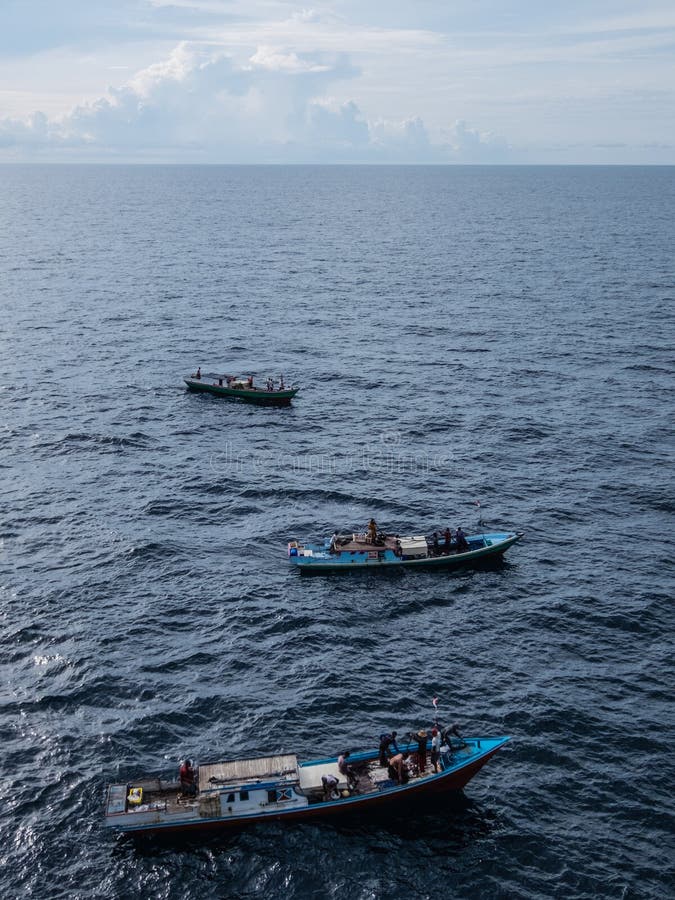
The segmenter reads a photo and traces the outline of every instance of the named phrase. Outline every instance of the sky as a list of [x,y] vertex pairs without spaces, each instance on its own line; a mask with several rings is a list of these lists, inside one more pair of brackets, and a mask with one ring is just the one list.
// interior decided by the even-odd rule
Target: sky
[[0,0],[0,162],[543,164],[675,164],[675,6],[674,2],[605,0],[502,0],[335,0],[303,6],[286,0]]

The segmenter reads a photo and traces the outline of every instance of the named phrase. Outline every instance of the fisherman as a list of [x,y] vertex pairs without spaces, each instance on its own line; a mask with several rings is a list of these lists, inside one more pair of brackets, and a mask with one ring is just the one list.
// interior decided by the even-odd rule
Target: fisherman
[[[452,762],[452,757],[453,749],[460,749],[466,745],[457,723],[456,723],[442,729],[441,734],[441,739],[442,743],[440,749],[441,764],[443,769],[447,768]],[[457,737],[461,743],[453,748],[450,735]]]
[[415,737],[418,747],[417,755],[418,759],[418,766],[419,774],[423,775],[426,769],[427,755],[427,742],[428,736],[426,730],[420,730]]
[[194,377],[199,380],[201,379],[201,370],[199,366]]
[[322,776],[323,794],[323,799],[327,801],[333,799],[339,799],[338,786],[338,781],[337,777],[331,774],[326,774]]
[[400,752],[396,742],[397,731],[393,731],[390,733],[385,733],[380,735],[379,753],[379,761],[381,766],[386,768],[388,765],[388,756],[392,744],[395,749],[395,753],[399,754]]
[[279,390],[282,391],[285,389],[284,382],[284,378],[283,374],[281,374],[279,380]]
[[399,752],[390,759],[388,766],[388,772],[391,778],[396,781],[401,785],[407,783],[409,775],[409,772],[406,763],[408,755]]
[[346,777],[349,787],[354,788],[358,780],[358,779],[352,767],[346,762],[350,755],[350,751],[346,750],[338,757],[337,763],[339,772]]
[[438,728],[434,727],[431,732],[431,751],[430,760],[436,774],[438,771],[438,764],[440,757],[441,737]]
[[437,531],[433,532],[432,545],[432,551],[434,556],[438,556],[440,552],[439,541],[439,536]]
[[195,779],[195,771],[191,759],[187,758],[182,763],[179,770],[179,777],[181,793],[185,796],[195,797],[197,793],[197,787]]
[[368,524],[368,539],[370,543],[374,544],[376,543],[378,528],[374,518],[371,518]]
[[450,551],[450,547],[452,538],[452,532],[447,526],[444,532],[444,553],[449,555]]
[[458,723],[453,723],[453,724],[443,729],[442,734],[443,740],[447,742],[450,735],[453,735],[463,742],[463,737],[461,734]]
[[458,527],[455,535],[457,547],[457,553],[466,552],[469,548],[468,541],[467,543],[466,537],[461,527]]
[[253,375],[249,376],[247,380],[247,384],[249,388],[253,388]]

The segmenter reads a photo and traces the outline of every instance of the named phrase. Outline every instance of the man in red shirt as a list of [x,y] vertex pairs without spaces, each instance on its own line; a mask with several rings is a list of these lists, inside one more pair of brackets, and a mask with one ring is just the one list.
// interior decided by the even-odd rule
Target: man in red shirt
[[188,758],[184,760],[180,767],[179,774],[180,786],[182,794],[189,796],[195,796],[197,792],[197,787],[195,779],[195,771],[193,767],[192,760]]

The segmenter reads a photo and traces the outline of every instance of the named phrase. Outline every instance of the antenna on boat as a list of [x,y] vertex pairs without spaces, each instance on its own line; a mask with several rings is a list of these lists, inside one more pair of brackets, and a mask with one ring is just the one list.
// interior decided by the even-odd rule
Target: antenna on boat
[[478,521],[477,526],[481,531],[484,536],[484,522],[482,518],[482,513],[480,501],[477,498],[474,502],[477,509],[478,515]]

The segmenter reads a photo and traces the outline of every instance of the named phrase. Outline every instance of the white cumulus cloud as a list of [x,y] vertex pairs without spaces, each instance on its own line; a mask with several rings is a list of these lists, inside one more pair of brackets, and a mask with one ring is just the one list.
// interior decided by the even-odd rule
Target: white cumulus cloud
[[80,105],[58,120],[36,113],[25,121],[0,119],[0,154],[9,158],[20,149],[34,158],[105,158],[224,162],[369,162],[405,162],[486,161],[486,153],[504,152],[507,146],[458,122],[447,143],[433,145],[423,121],[418,116],[399,121],[368,121],[354,100],[337,100],[328,93],[333,84],[349,82],[358,72],[345,55],[298,54],[281,47],[261,45],[247,58],[238,63],[219,46],[181,42],[165,58],[137,72],[126,83],[92,102]]

